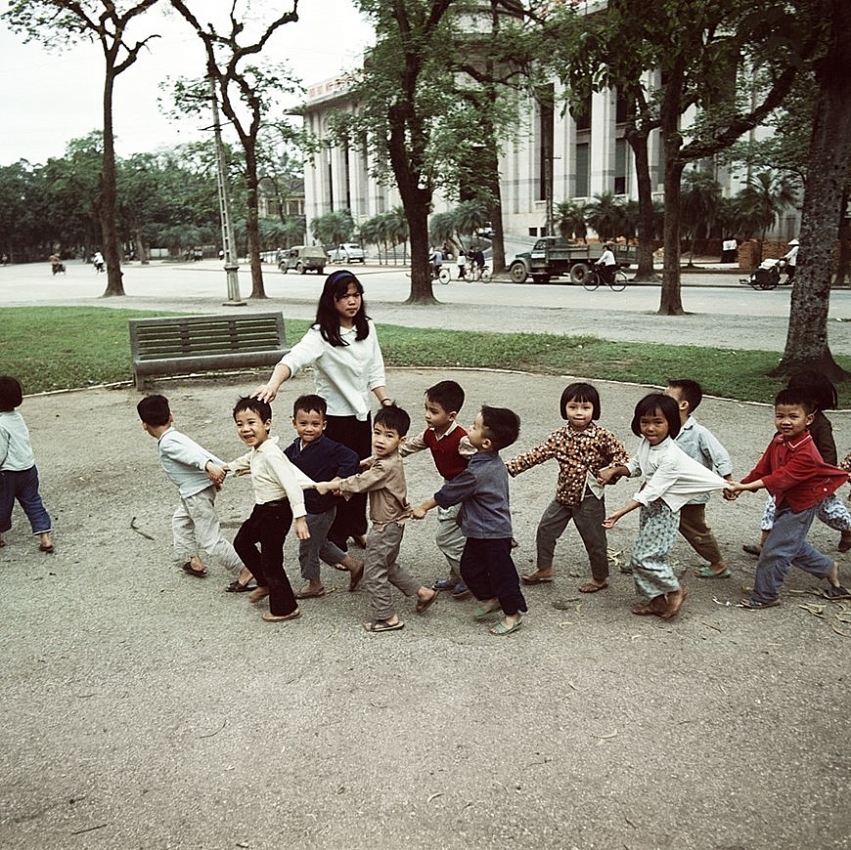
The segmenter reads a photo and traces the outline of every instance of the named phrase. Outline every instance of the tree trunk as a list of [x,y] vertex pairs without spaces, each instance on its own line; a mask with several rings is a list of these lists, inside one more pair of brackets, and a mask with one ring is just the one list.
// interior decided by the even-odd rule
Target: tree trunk
[[123,285],[118,233],[116,222],[117,196],[115,150],[113,128],[113,96],[115,77],[115,49],[105,54],[105,75],[103,101],[104,122],[103,139],[103,155],[98,206],[102,233],[102,251],[106,265],[107,283],[103,297],[125,295]]
[[851,64],[847,61],[851,52],[851,5],[845,0],[828,0],[825,4],[826,18],[832,21],[831,41],[826,56],[815,63],[816,80],[820,88],[809,152],[808,179],[802,215],[799,252],[791,299],[790,316],[786,345],[782,359],[772,374],[785,375],[805,369],[813,369],[823,373],[833,382],[851,379],[851,375],[836,364],[828,346],[827,324],[831,283],[849,159],[851,155]]
[[[678,151],[672,151],[666,144],[665,194],[663,279],[658,313],[662,315],[684,315],[681,297],[680,266],[680,225],[679,220],[680,212],[681,180],[683,165],[676,155]],[[676,143],[672,141],[670,147],[674,147]]]
[[650,172],[648,148],[648,135],[646,131],[635,130],[627,135],[627,140],[633,152],[635,162],[638,197],[639,216],[637,230],[638,235],[637,270],[632,280],[646,282],[658,281],[653,264],[653,236],[654,232],[653,221],[652,187]]
[[249,262],[251,272],[252,288],[250,299],[266,299],[262,270],[260,251],[259,220],[258,205],[258,176],[255,138],[244,137],[242,141],[246,157],[247,209],[246,225],[247,247]]

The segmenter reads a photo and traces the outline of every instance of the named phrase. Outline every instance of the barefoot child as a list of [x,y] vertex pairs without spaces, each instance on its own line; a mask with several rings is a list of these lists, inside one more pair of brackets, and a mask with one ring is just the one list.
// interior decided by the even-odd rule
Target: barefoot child
[[[676,438],[677,445],[692,458],[728,481],[732,478],[732,462],[726,449],[706,427],[697,422],[693,414],[702,400],[703,392],[699,383],[688,379],[670,380],[665,393],[677,402],[680,418],[680,431]],[[696,553],[709,563],[695,569],[695,575],[702,578],[729,578],[731,573],[721,554],[716,538],[706,522],[705,510],[710,494],[704,493],[692,499],[680,508],[679,531]]]
[[608,561],[606,531],[603,524],[606,503],[587,486],[589,473],[595,480],[599,470],[610,465],[628,465],[629,457],[621,441],[610,432],[595,423],[601,414],[600,399],[597,389],[588,383],[572,383],[563,391],[559,406],[560,415],[569,424],[551,433],[543,443],[508,461],[505,466],[512,477],[552,458],[559,462],[559,472],[555,497],[543,513],[536,531],[537,558],[535,572],[520,576],[524,584],[550,583],[553,579],[553,562],[556,543],[572,518],[581,537],[590,561],[592,580],[579,586],[578,590],[583,593],[592,593],[608,588]]
[[474,615],[476,620],[483,620],[501,609],[505,617],[489,630],[494,635],[507,635],[516,632],[522,625],[522,615],[527,609],[511,554],[512,532],[507,472],[498,452],[515,442],[519,434],[520,418],[510,409],[483,406],[468,434],[468,439],[477,451],[471,458],[466,470],[447,483],[431,498],[425,501],[413,511],[413,518],[421,519],[433,508],[461,504],[460,522],[466,541],[461,560],[461,575],[480,605]]
[[172,518],[173,546],[175,560],[188,575],[200,578],[206,577],[206,570],[199,553],[203,551],[238,578],[227,588],[232,591],[246,588],[251,577],[231,544],[222,534],[219,519],[215,509],[216,492],[225,476],[222,461],[176,429],[167,398],[161,395],[148,395],[137,404],[137,409],[144,431],[156,439],[161,465],[168,478],[178,487],[180,502]]
[[[293,404],[293,426],[299,436],[283,451],[287,458],[311,479],[321,481],[340,476],[344,477],[358,472],[360,464],[357,454],[347,447],[325,436],[327,404],[319,395],[301,395]],[[354,559],[327,538],[337,512],[337,499],[331,494],[321,495],[310,488],[304,492],[310,538],[299,543],[299,559],[302,578],[309,583],[296,595],[296,599],[319,598],[325,595],[320,572],[320,559],[336,569],[350,572],[349,592],[354,592],[363,574],[363,563]]]
[[756,610],[778,606],[780,589],[792,563],[803,570],[829,582],[824,596],[832,601],[851,598],[851,593],[840,584],[837,563],[814,548],[806,538],[820,504],[849,479],[846,471],[826,463],[816,448],[808,427],[814,418],[814,406],[808,391],[801,389],[785,389],[775,397],[775,425],[777,432],[757,465],[740,482],[731,484],[732,493],[765,489],[775,498],[776,510],[773,526],[764,543],[757,564],[753,591],[750,597],[739,603],[739,607]]
[[289,462],[277,443],[277,438],[270,438],[272,414],[270,405],[255,398],[243,397],[235,405],[233,415],[239,437],[251,449],[248,453],[224,466],[238,475],[250,474],[256,502],[251,515],[242,525],[234,540],[234,547],[255,578],[258,586],[249,596],[249,602],[256,603],[269,596],[270,610],[261,616],[265,622],[278,622],[292,620],[300,617],[300,611],[283,565],[283,551],[286,535],[295,517],[295,533],[298,540],[307,540],[309,536],[302,488],[313,487],[313,482]]
[[606,484],[622,474],[645,477],[643,486],[625,506],[607,517],[602,524],[609,529],[626,514],[640,507],[639,535],[629,557],[637,592],[648,600],[633,608],[632,612],[637,615],[656,615],[668,620],[676,617],[687,595],[687,589],[679,583],[669,561],[679,523],[679,509],[695,495],[728,486],[724,479],[707,469],[687,455],[675,442],[680,426],[679,408],[673,398],[655,392],[646,396],[636,405],[630,429],[641,439],[637,453],[628,465],[618,465],[602,470],[598,478],[599,483]]
[[[456,419],[465,399],[464,390],[456,381],[446,380],[438,383],[426,390],[424,404],[427,427],[422,434],[404,442],[400,447],[400,456],[405,456],[429,448],[436,467],[446,483],[450,481],[467,468],[469,459],[476,451],[466,438],[467,431],[457,423]],[[460,600],[468,598],[471,594],[460,574],[460,561],[466,540],[458,523],[460,505],[453,505],[446,509],[437,508],[438,527],[435,536],[435,542],[449,564],[449,576],[434,582],[433,589],[441,591],[451,591],[453,598]]]
[[12,528],[11,518],[15,500],[19,502],[30,523],[33,534],[39,536],[39,551],[49,554],[55,552],[51,538],[51,521],[39,494],[39,478],[27,427],[23,418],[15,409],[22,404],[23,396],[21,383],[11,376],[0,376],[0,548],[6,545],[3,535]]
[[364,569],[364,584],[370,597],[373,619],[363,625],[366,630],[375,633],[401,630],[404,626],[393,605],[391,585],[396,587],[407,597],[417,596],[416,613],[424,613],[438,597],[438,591],[424,587],[405,571],[397,562],[404,529],[403,523],[410,515],[404,470],[398,450],[410,427],[410,416],[402,409],[393,404],[382,407],[375,415],[372,432],[372,465],[360,474],[315,484],[317,491],[322,494],[338,490],[344,497],[359,493],[368,493],[372,525],[368,533]]

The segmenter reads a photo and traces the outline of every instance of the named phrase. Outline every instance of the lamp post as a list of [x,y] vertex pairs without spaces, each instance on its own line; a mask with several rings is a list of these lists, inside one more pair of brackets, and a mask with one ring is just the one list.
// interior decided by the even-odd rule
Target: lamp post
[[217,181],[221,223],[228,299],[223,306],[246,306],[246,302],[240,299],[237,262],[229,196],[225,155],[221,132],[221,127],[214,80],[212,75],[209,79],[214,123],[214,132],[217,160]]

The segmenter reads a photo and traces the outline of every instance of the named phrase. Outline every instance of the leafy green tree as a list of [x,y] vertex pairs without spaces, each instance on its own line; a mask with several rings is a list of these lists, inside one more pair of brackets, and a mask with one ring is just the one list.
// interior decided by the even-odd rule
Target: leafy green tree
[[14,30],[24,33],[27,40],[39,40],[49,47],[57,47],[80,38],[88,38],[100,44],[104,59],[103,132],[102,168],[99,187],[98,204],[103,243],[102,248],[107,268],[107,284],[104,296],[124,295],[121,267],[121,256],[117,227],[117,193],[113,117],[113,93],[117,77],[135,63],[141,50],[155,35],[131,43],[124,39],[130,23],[156,4],[159,0],[141,0],[128,4],[117,3],[113,0],[13,0],[2,16]]
[[[267,115],[278,107],[281,94],[295,92],[295,82],[282,66],[263,65],[249,61],[264,50],[275,33],[284,25],[298,20],[296,0],[290,10],[280,12],[268,23],[260,23],[247,1],[232,0],[226,24],[201,23],[192,6],[208,15],[212,13],[209,4],[171,0],[171,4],[193,28],[204,45],[207,61],[206,75],[213,83],[223,112],[237,133],[244,155],[247,212],[246,231],[252,280],[252,298],[266,299],[261,268],[258,203],[258,187],[261,175],[258,163],[258,139]],[[200,82],[188,84],[190,97],[185,99],[187,103],[199,104]],[[239,43],[252,31],[255,39],[246,44]]]
[[587,216],[588,210],[585,201],[561,201],[557,206],[557,214],[556,225],[563,239],[570,241],[575,240],[586,241],[587,233]]
[[767,232],[775,223],[780,215],[799,200],[792,182],[787,174],[778,174],[764,170],[751,175],[744,190],[740,194],[742,211],[759,232],[760,246],[760,261],[762,254],[762,248]]
[[587,204],[585,218],[587,223],[598,235],[602,241],[607,241],[622,233],[624,229],[624,212],[623,205],[612,192],[604,192],[594,195],[594,200]]

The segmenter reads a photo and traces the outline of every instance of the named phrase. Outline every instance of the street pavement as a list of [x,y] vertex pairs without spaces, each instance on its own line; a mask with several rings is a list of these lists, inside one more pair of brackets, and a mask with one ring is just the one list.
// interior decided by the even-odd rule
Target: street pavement
[[[782,352],[785,346],[791,288],[783,286],[771,291],[758,291],[740,282],[747,274],[734,269],[683,273],[682,301],[687,315],[674,317],[658,316],[659,285],[630,285],[620,294],[604,288],[590,293],[580,286],[560,282],[545,285],[493,282],[488,284],[453,281],[445,286],[434,284],[434,295],[439,303],[432,305],[406,305],[411,281],[402,267],[356,265],[351,268],[363,281],[368,312],[377,322],[407,326],[596,336],[623,342],[670,342],[737,349],[758,349]],[[286,317],[312,319],[323,277],[282,273],[270,264],[263,267],[267,300],[250,300],[250,273],[245,265],[239,271],[240,291],[247,304],[243,308],[223,304],[227,291],[225,274],[219,261],[207,260],[193,263],[128,264],[124,269],[125,298],[100,299],[105,287],[105,278],[83,263],[67,263],[67,274],[51,276],[48,263],[0,267],[0,302],[6,306],[40,304],[98,304],[109,307],[206,313],[239,310],[282,310]],[[851,355],[851,290],[840,289],[831,293],[829,340],[833,353]]]

